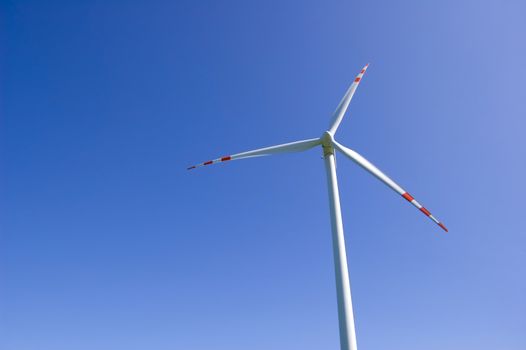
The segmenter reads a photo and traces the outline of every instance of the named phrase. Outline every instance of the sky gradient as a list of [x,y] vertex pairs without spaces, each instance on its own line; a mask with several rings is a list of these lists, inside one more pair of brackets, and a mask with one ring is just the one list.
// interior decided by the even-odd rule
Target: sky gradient
[[526,168],[526,88],[526,3],[522,1],[149,1],[27,1],[1,1],[0,121],[0,347],[5,350],[224,349],[338,349],[339,344],[327,190],[321,150],[233,162],[187,172],[186,166],[227,154],[321,135],[349,84],[366,63],[371,64],[335,137],[339,142],[361,153],[411,193],[450,229],[447,234],[384,185],[342,156],[336,158],[359,349],[421,350],[492,349],[521,350],[526,349],[526,231],[523,226]]

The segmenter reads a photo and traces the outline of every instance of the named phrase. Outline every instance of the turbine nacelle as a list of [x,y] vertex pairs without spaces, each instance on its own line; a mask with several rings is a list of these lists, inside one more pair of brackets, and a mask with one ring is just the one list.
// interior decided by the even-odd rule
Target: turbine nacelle
[[325,131],[320,138],[320,141],[323,148],[323,151],[324,157],[330,154],[334,154],[334,138],[333,134],[329,131]]

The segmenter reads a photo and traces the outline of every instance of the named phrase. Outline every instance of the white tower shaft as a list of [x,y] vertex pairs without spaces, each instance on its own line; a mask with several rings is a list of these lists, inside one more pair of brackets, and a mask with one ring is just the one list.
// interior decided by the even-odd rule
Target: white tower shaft
[[333,251],[335,270],[339,326],[340,344],[341,350],[357,350],[356,338],[350,285],[343,227],[335,162],[334,147],[330,144],[324,144],[323,147],[327,177],[333,245]]

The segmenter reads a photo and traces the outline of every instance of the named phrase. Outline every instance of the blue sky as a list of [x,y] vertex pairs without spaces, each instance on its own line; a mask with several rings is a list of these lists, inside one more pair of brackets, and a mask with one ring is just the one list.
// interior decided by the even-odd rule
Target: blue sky
[[337,162],[359,349],[526,349],[526,232],[524,228],[525,158],[526,4],[522,1],[374,1],[362,2],[340,1],[1,1],[0,136],[0,344],[5,350],[54,349],[337,349],[339,345],[327,193],[321,150],[228,163],[191,172],[185,170],[188,165],[226,154],[321,135],[346,88],[365,63],[371,63],[336,137],[339,141],[363,154],[408,190],[450,228],[447,235],[397,195],[341,156]]

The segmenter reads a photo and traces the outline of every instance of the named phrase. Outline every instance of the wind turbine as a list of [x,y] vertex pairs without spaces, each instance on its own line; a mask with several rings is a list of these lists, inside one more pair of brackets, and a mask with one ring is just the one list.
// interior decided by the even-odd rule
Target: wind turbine
[[293,142],[225,156],[189,167],[188,170],[217,163],[254,157],[265,156],[282,153],[301,152],[317,146],[322,146],[326,169],[329,200],[336,282],[340,343],[341,350],[357,350],[348,268],[337,179],[335,160],[335,149],[340,152],[377,178],[408,201],[447,232],[447,228],[405,190],[365,158],[355,151],[342,145],[335,140],[334,136],[342,120],[352,98],[369,65],[368,63],[356,77],[336,109],[333,116],[329,129],[323,133],[321,137]]

